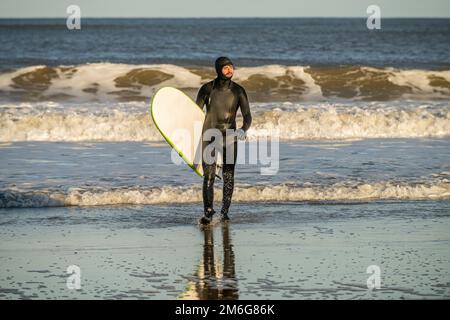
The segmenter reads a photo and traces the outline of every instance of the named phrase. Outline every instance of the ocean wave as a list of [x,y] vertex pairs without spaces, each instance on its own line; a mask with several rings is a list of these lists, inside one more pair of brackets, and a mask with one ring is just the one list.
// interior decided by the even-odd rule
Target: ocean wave
[[[233,80],[244,86],[251,100],[256,102],[279,101],[318,100],[335,98],[344,99],[379,101],[402,99],[450,99],[450,70],[435,70],[380,68],[361,66],[313,67],[304,66],[264,65],[256,67],[238,67]],[[186,67],[170,64],[133,65],[129,64],[94,63],[78,65],[52,67],[44,65],[32,66],[6,72],[0,73],[0,90],[3,99],[15,101],[149,101],[158,88],[169,86],[181,89],[193,98],[202,84],[214,78],[215,74],[212,68]]]
[[[354,202],[384,200],[441,200],[450,198],[450,182],[444,179],[434,182],[410,183],[400,183],[392,181],[356,184],[352,183],[339,183],[327,186],[286,184],[270,185],[250,185],[236,184],[233,201],[238,202],[302,202],[333,201]],[[56,190],[39,190],[25,191],[16,189],[0,190],[0,208],[54,207],[65,206],[85,206],[153,204],[172,203],[193,203],[202,201],[202,194],[200,186],[185,186],[181,187],[169,186],[162,187],[135,187],[97,188],[92,187],[86,188],[70,188],[66,191]],[[221,201],[221,190],[215,188],[215,201]]]
[[[248,134],[250,140],[277,134],[281,140],[300,139],[354,139],[377,138],[408,138],[442,136],[450,136],[450,108],[448,104],[428,105],[419,104],[402,106],[398,105],[374,104],[365,105],[313,104],[309,105],[286,103],[276,104],[252,104],[253,122]],[[108,107],[101,103],[99,108],[89,104],[70,107],[64,104],[42,103],[15,104],[0,104],[0,142],[23,141],[162,141],[162,137],[156,129],[151,119],[148,104],[141,102],[116,104]],[[238,115],[238,123],[243,120]]]

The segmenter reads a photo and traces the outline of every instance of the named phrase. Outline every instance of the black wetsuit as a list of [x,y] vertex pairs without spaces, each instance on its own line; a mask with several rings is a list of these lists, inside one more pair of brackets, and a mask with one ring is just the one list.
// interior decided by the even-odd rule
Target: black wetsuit
[[[235,137],[226,141],[226,129],[236,129],[236,115],[239,107],[243,116],[243,123],[242,130],[247,131],[251,124],[252,119],[249,106],[247,95],[244,88],[222,74],[222,68],[226,65],[232,64],[231,60],[225,57],[221,57],[216,60],[215,66],[217,77],[213,80],[203,85],[200,89],[197,96],[196,103],[202,108],[206,103],[206,117],[203,127],[203,134],[207,129],[214,128],[219,129],[222,134],[223,142],[223,148],[222,152],[223,158],[223,188],[222,215],[227,216],[231,201],[234,185],[234,172],[237,154],[237,139]],[[202,160],[202,165],[204,173],[203,190],[203,196],[205,215],[210,216],[214,212],[213,208],[214,184],[216,167],[215,163],[209,164]],[[234,160],[226,159],[227,148],[233,147]],[[209,144],[214,141],[214,137],[209,141],[202,141],[202,153]]]

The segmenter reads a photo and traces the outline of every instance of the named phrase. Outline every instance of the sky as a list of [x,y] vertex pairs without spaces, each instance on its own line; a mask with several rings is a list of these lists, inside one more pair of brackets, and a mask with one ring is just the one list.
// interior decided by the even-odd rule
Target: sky
[[367,17],[366,9],[370,5],[378,5],[381,10],[381,17],[439,17],[450,18],[450,0],[306,0],[158,0],[0,0],[0,18],[56,18],[67,17],[66,8],[73,3],[81,8],[81,17]]

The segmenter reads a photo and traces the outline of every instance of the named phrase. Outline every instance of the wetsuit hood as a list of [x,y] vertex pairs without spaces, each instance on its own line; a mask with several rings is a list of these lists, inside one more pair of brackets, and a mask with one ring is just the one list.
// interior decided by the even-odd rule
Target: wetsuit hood
[[218,81],[220,85],[228,85],[231,80],[231,78],[227,78],[222,72],[222,68],[227,65],[233,65],[232,60],[227,57],[222,56],[222,57],[217,58],[215,62],[215,68],[217,75]]

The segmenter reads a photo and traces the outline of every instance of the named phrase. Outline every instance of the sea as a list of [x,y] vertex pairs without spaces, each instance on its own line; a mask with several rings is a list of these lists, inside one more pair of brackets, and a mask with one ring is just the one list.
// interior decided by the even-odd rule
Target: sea
[[[336,299],[345,298],[450,298],[450,53],[450,19],[382,19],[381,29],[368,30],[365,18],[184,18],[112,19],[90,18],[81,20],[81,30],[68,30],[65,19],[0,19],[0,207],[1,253],[0,297],[7,298],[227,298]],[[176,87],[195,99],[201,85],[215,78],[214,61],[219,56],[229,56],[235,65],[233,80],[246,88],[253,120],[247,140],[239,142],[239,153],[244,160],[237,164],[230,225],[215,237],[224,239],[224,261],[211,256],[211,240],[220,228],[206,231],[197,226],[197,219],[203,214],[202,179],[176,157],[151,120],[150,107],[153,95],[160,87]],[[66,266],[85,261],[88,290],[66,289]],[[379,291],[366,289],[366,268],[375,263],[388,273]],[[124,271],[122,278],[104,280],[101,273],[107,264],[109,273]],[[255,162],[245,160],[253,150],[271,151]],[[216,179],[216,212],[220,207],[222,181]],[[236,240],[230,259],[230,236]],[[267,150],[260,143],[268,140]],[[227,289],[225,278],[232,278]],[[238,111],[237,123],[243,123]],[[40,267],[25,266],[40,263]]]

